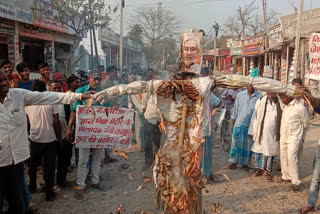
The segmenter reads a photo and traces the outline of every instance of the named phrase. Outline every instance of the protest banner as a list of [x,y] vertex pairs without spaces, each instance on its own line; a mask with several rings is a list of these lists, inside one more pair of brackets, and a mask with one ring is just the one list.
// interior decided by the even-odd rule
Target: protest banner
[[320,34],[318,33],[312,33],[310,39],[309,48],[310,64],[310,68],[308,73],[309,77],[309,79],[318,80],[320,80]]
[[131,147],[132,127],[134,111],[133,109],[127,109],[123,108],[115,109],[99,106],[90,107],[90,108],[83,106],[78,106],[76,113],[76,124],[75,139],[77,148],[127,148]]

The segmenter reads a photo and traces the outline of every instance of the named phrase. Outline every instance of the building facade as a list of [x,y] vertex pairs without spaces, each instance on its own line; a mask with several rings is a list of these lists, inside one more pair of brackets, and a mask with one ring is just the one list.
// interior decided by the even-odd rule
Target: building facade
[[[100,28],[95,31],[97,41],[98,57],[96,56],[94,46],[92,33],[88,32],[86,37],[82,40],[76,54],[78,56],[84,55],[81,59],[78,64],[79,69],[87,71],[97,67],[97,65],[102,65],[106,68],[113,65],[119,68],[120,62],[120,35],[114,32],[107,28]],[[143,46],[139,43],[124,37],[123,40],[123,67],[131,68],[135,66],[144,68],[146,63],[143,52]]]

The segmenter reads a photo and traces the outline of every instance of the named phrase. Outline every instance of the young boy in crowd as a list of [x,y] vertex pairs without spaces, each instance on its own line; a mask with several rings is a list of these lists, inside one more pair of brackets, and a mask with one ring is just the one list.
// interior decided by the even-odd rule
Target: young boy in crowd
[[[50,201],[54,200],[56,196],[54,192],[55,168],[56,156],[57,144],[57,140],[61,143],[61,134],[59,118],[59,112],[57,106],[53,105],[35,105],[33,106],[29,106],[24,109],[26,113],[30,124],[30,133],[29,138],[31,143],[30,146],[31,159],[30,160],[30,171],[29,169],[30,183],[29,188],[31,193],[35,193],[37,188],[37,168],[41,163],[43,157],[44,161],[44,175],[45,185],[46,201]],[[41,92],[46,91],[46,85],[43,81],[35,80],[32,85],[33,91]]]
[[30,75],[31,67],[27,64],[23,62],[21,63],[20,63],[16,66],[16,70],[17,70],[20,76],[21,80],[19,81],[18,88],[26,89],[31,91],[32,90],[31,86],[33,82],[34,81],[30,80]]

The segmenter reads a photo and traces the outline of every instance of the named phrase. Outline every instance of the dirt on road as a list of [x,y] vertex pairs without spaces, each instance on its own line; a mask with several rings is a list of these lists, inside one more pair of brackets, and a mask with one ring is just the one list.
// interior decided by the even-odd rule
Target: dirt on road
[[[235,213],[262,214],[279,213],[290,214],[299,213],[298,210],[306,204],[312,172],[312,163],[316,152],[318,148],[318,140],[320,137],[320,120],[311,122],[313,123],[308,130],[306,139],[301,167],[302,186],[299,192],[289,192],[289,184],[283,184],[275,182],[267,182],[264,177],[252,177],[251,173],[242,169],[228,170],[223,170],[228,161],[228,153],[224,152],[219,144],[219,139],[216,139],[213,154],[213,169],[219,180],[218,182],[208,182],[206,186],[203,190],[203,203],[202,207],[209,213],[207,204],[218,203],[223,204],[224,208],[221,212],[227,214]],[[74,190],[72,185],[66,188],[61,190],[59,197],[53,202],[45,202],[44,197],[44,193],[37,193],[33,195],[32,203],[36,205],[41,213],[52,214],[80,214],[91,213],[104,214],[117,213],[116,210],[122,205],[122,213],[134,214],[147,213],[155,213],[154,204],[154,184],[151,180],[152,174],[152,169],[143,170],[144,162],[144,153],[140,151],[128,153],[128,160],[115,156],[120,160],[119,162],[106,164],[101,169],[102,182],[111,188],[105,192],[101,192],[91,188],[89,183],[83,200],[76,200],[74,197]],[[75,170],[68,175],[68,181],[75,185]],[[124,163],[129,166],[126,170],[120,166]],[[319,203],[317,206],[319,210],[313,213],[320,213]],[[276,176],[280,176],[280,172],[275,172]]]

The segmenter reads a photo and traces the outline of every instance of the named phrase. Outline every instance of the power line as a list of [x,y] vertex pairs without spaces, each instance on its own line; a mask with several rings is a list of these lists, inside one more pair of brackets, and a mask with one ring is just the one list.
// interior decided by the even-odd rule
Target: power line
[[[192,5],[205,3],[210,2],[225,1],[223,0],[205,0],[193,2],[192,0],[191,2],[181,1],[172,0],[170,1],[160,2],[164,5],[172,7],[179,7],[188,6]],[[152,3],[148,3],[134,4],[128,4],[127,3],[126,8],[131,7],[131,8],[138,7],[155,7],[159,4],[156,2]],[[119,6],[119,4],[107,4],[105,5],[112,6]]]

